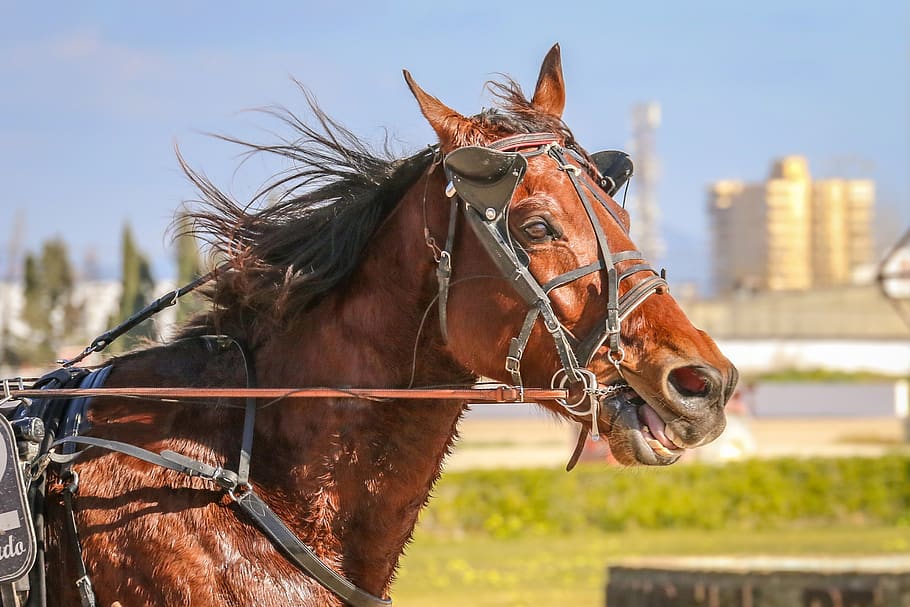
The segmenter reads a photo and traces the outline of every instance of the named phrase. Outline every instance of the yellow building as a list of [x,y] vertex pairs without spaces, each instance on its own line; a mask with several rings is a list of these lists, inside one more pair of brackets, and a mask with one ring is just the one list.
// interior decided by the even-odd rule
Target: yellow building
[[709,196],[715,288],[721,293],[739,290],[800,290],[849,284],[856,269],[873,261],[872,220],[874,185],[871,181],[835,179],[812,181],[806,158],[790,155],[775,162],[766,182],[758,184],[749,184],[738,181],[718,181],[710,187]]

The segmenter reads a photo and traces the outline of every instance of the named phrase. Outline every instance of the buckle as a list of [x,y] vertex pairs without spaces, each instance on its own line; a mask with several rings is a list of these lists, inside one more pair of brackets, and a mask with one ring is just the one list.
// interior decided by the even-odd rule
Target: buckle
[[510,355],[506,357],[505,370],[513,374],[519,373],[520,369],[520,359],[514,356]]

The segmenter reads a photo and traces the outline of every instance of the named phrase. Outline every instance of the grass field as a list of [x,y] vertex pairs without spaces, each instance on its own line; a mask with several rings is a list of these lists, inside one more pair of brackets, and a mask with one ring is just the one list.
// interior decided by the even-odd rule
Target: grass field
[[636,531],[555,537],[528,537],[509,540],[498,540],[483,536],[469,537],[448,541],[419,533],[403,559],[400,574],[391,594],[396,607],[512,606],[563,605],[590,607],[603,605],[607,566],[629,558],[704,555],[800,555],[855,556],[905,553],[910,550],[910,527],[843,527],[839,528],[744,531],[740,530],[703,531],[699,530]]

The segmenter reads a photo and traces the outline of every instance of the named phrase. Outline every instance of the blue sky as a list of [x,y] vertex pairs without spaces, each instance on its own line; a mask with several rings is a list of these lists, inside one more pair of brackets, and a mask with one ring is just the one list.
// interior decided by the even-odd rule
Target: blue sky
[[15,210],[25,211],[25,244],[35,251],[47,237],[64,236],[77,266],[92,248],[109,275],[117,273],[121,225],[129,221],[160,278],[172,273],[166,230],[181,201],[194,196],[173,157],[176,143],[191,164],[243,199],[280,166],[257,158],[237,170],[238,150],[203,135],[211,131],[268,140],[269,122],[242,110],[277,103],[303,111],[302,98],[289,77],[295,77],[312,90],[326,111],[367,140],[380,141],[387,130],[403,151],[413,151],[434,139],[402,80],[401,69],[408,68],[423,87],[464,114],[490,104],[481,85],[502,71],[532,90],[541,59],[553,43],[560,42],[568,91],[565,119],[587,149],[628,148],[630,107],[639,101],[659,101],[664,119],[656,137],[662,169],[659,193],[669,250],[663,262],[677,281],[707,274],[705,190],[709,182],[723,178],[762,179],[774,157],[794,153],[807,155],[813,174],[871,177],[877,181],[880,213],[893,234],[910,224],[910,7],[906,2],[775,1],[756,3],[706,2],[387,2],[161,2],[138,5],[123,3],[17,3],[0,0],[0,204],[4,219],[0,233],[4,256]]

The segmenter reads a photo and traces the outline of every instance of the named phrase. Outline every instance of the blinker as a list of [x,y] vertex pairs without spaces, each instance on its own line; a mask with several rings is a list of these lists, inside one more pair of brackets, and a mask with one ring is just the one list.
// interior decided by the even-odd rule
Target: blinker
[[443,163],[446,174],[457,194],[481,216],[490,221],[498,219],[507,207],[517,186],[522,180],[527,169],[527,159],[518,152],[506,152],[475,146],[467,146],[455,150],[448,154]]
[[632,175],[634,167],[630,156],[624,152],[612,150],[597,152],[591,155],[591,159],[602,177],[599,184],[604,191],[610,196],[614,196],[629,179]]

